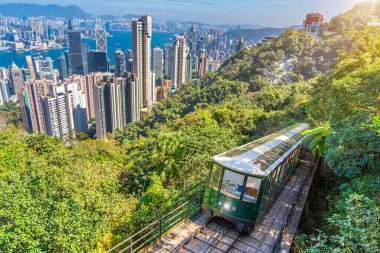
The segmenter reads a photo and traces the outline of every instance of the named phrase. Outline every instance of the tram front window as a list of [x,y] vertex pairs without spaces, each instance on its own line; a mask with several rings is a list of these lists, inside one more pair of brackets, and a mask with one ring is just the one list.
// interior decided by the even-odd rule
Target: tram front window
[[241,194],[243,186],[244,179],[244,175],[239,174],[228,170],[225,170],[222,182],[221,189],[221,193],[234,198],[240,199]]
[[256,203],[259,193],[261,181],[261,179],[256,178],[252,177],[248,177],[246,184],[243,200],[247,202]]
[[222,169],[219,165],[215,164],[214,163],[212,170],[210,178],[210,187],[216,190],[218,190],[220,180],[222,171]]

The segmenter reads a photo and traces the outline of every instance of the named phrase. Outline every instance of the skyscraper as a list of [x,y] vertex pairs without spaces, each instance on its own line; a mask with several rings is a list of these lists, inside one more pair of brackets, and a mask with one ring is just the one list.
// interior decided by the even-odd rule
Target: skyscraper
[[187,58],[186,49],[185,39],[183,36],[179,36],[177,35],[174,40],[173,43],[172,47],[171,60],[172,65],[171,68],[171,75],[170,75],[172,83],[172,89],[174,89],[178,88],[181,84],[185,82],[186,74],[186,56]]
[[156,47],[152,49],[152,70],[155,75],[155,84],[160,84],[163,77],[163,51],[161,48],[157,47]]
[[107,53],[107,33],[105,29],[99,25],[96,25],[95,29],[96,45],[96,50],[98,51]]
[[200,79],[204,77],[206,75],[207,71],[207,67],[208,65],[207,60],[206,51],[205,49],[201,49],[200,52],[198,59],[198,78]]
[[74,120],[74,124],[75,128],[78,132],[86,132],[88,129],[88,121],[86,96],[82,90],[79,90],[78,83],[74,82],[72,83],[68,83],[64,84],[65,88],[65,92],[70,95],[71,102],[68,104],[71,105],[71,108]]
[[170,54],[171,56],[172,45],[170,44],[165,44],[164,47],[164,78],[170,79],[171,69],[170,70],[171,63]]
[[114,54],[115,64],[115,73],[117,77],[122,77],[125,71],[126,71],[126,67],[125,56],[122,50],[120,49],[116,49]]
[[138,97],[138,95],[136,85],[139,81],[134,78],[134,76],[132,76],[127,79],[126,88],[126,95],[127,115],[127,122],[132,122],[140,120],[139,95]]
[[140,108],[151,107],[153,106],[153,100],[152,96],[154,88],[152,83],[151,66],[150,68],[151,60],[150,61],[151,53],[152,26],[152,20],[150,16],[143,16],[139,19],[132,20],[132,40],[133,62],[133,73],[135,77],[138,82],[136,86],[137,86],[138,92],[140,99]]
[[9,69],[9,77],[11,86],[11,94],[13,95],[17,95],[17,94],[24,86],[24,81],[23,72],[13,61]]
[[68,93],[60,93],[54,96],[45,96],[41,97],[45,119],[46,125],[46,134],[47,134],[53,137],[57,137],[63,139],[68,139],[68,137],[75,137],[74,126],[74,120],[70,105],[72,94]]
[[107,55],[105,52],[101,51],[96,51],[92,50],[88,52],[88,59],[89,73],[96,72],[107,72],[109,68],[108,67],[108,62]]
[[193,59],[192,54],[189,53],[186,58],[186,68],[185,73],[186,71],[185,76],[185,82],[187,82],[187,83],[191,81],[193,77],[192,76],[193,68],[192,70],[193,63]]
[[46,133],[45,120],[43,113],[42,103],[40,97],[49,95],[49,87],[53,84],[53,80],[33,80],[35,81],[26,82],[24,87],[18,94],[19,99],[23,117],[23,129],[28,132],[35,131],[38,133]]
[[51,86],[50,91],[48,96],[42,96],[41,98],[45,120],[46,132],[48,135],[65,139],[70,136],[75,137],[75,131],[84,132],[87,130],[87,120],[86,100],[85,96],[78,88],[78,83],[66,83],[58,86]]
[[89,45],[87,44],[82,44],[82,56],[83,68],[83,72],[84,70],[83,75],[89,74],[88,73],[88,57]]
[[84,53],[83,50],[86,49],[82,46],[81,35],[80,31],[73,30],[69,30],[68,32],[69,48],[69,52],[71,60],[71,66],[73,75],[74,74],[79,74],[83,75],[87,74],[87,70],[85,65],[83,57],[87,52]]
[[196,51],[196,39],[197,41],[196,35],[196,31],[194,26],[192,26],[190,30],[188,32],[188,36],[189,46],[190,54],[194,55]]
[[67,70],[67,76],[71,76],[73,74],[72,65],[71,55],[68,50],[64,52],[65,60],[66,60]]
[[127,49],[125,53],[126,69],[126,71],[132,73],[133,71],[133,54],[132,50],[128,49]]
[[85,81],[84,92],[86,96],[87,107],[87,111],[88,119],[90,120],[95,118],[94,105],[93,93],[93,89],[94,85],[100,83],[103,77],[103,74],[98,72],[96,73],[91,73],[85,76]]
[[96,134],[98,139],[102,139],[106,138],[107,134],[115,134],[116,130],[125,127],[127,120],[127,111],[126,90],[126,78],[115,78],[96,85],[93,87],[93,91],[94,107],[96,123]]
[[0,79],[0,106],[9,101],[9,95],[7,86],[8,84],[7,85],[8,80],[4,80]]
[[58,64],[59,76],[61,80],[62,80],[68,76],[68,68],[66,59],[64,55],[63,55],[59,57],[58,58]]

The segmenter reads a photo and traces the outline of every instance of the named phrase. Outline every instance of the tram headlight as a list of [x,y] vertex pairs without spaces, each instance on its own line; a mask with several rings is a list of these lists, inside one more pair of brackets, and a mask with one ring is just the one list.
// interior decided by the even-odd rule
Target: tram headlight
[[228,210],[230,207],[230,203],[226,202],[228,203],[224,203],[223,208],[224,206],[224,209]]

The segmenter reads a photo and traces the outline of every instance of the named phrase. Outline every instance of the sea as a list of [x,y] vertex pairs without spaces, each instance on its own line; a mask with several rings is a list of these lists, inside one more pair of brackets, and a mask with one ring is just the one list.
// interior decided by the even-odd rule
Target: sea
[[[62,55],[62,54],[67,48],[61,49],[40,50],[20,51],[0,51],[0,67],[8,67],[13,60],[18,67],[26,67],[25,55],[29,55],[36,56],[40,55],[46,57],[51,57],[54,61],[54,67],[58,69],[58,63],[57,58]],[[131,31],[113,31],[109,34],[112,36],[107,38],[107,46],[108,56],[112,66],[114,63],[114,52],[118,47],[124,51],[132,48],[132,35]],[[164,44],[169,43],[174,34],[165,32],[153,32],[152,39],[152,48],[156,46],[163,48]],[[90,49],[96,49],[96,44],[95,40],[83,38],[82,42],[88,44]]]

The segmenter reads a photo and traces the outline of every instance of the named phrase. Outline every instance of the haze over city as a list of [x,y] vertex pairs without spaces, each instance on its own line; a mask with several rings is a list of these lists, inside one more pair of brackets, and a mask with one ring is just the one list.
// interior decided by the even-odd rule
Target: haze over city
[[[268,27],[283,27],[301,24],[300,20],[303,20],[305,12],[317,12],[324,13],[325,18],[329,19],[349,9],[356,3],[360,2],[360,0],[257,0],[236,0],[232,1],[228,0],[127,0],[92,1],[84,0],[38,0],[32,2],[36,4],[42,4],[77,5],[86,11],[95,15],[100,14],[125,15],[130,13],[144,15],[151,15],[153,18],[160,19],[180,21],[191,21],[215,24],[248,24],[255,25],[257,24]],[[18,3],[23,1],[17,0],[7,0],[0,3]]]

